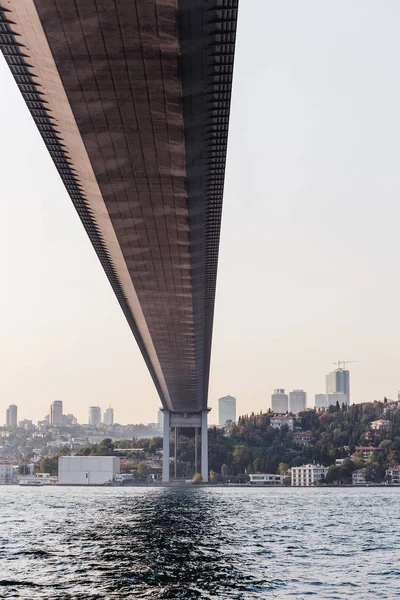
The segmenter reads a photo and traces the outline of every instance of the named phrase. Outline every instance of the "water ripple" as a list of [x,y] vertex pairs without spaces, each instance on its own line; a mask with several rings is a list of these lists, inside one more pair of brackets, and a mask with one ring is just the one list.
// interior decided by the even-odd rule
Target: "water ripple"
[[195,599],[199,598],[211,600],[225,598],[234,600],[313,597],[323,600],[363,600],[368,597],[376,600],[397,598],[400,580],[400,518],[398,512],[400,489],[365,489],[325,490],[210,488],[169,489],[123,488],[30,488],[0,487],[0,598],[25,598],[31,600]]

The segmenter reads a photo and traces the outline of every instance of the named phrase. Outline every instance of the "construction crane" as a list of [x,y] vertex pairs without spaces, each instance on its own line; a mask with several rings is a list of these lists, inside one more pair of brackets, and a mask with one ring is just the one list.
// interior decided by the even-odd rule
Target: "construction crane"
[[356,360],[352,360],[348,361],[338,361],[333,364],[338,366],[338,369],[342,369],[346,367],[346,364],[350,363],[359,362]]

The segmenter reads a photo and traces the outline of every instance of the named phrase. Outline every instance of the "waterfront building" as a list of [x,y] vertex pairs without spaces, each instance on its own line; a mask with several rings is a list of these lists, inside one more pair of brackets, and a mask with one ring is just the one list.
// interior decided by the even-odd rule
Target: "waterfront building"
[[115,480],[115,476],[120,473],[120,458],[115,456],[63,456],[58,458],[58,480],[59,484],[80,485],[99,485],[111,482]]
[[101,424],[101,410],[99,406],[91,406],[93,407],[89,407],[89,425],[93,426],[93,427],[97,426]]
[[6,426],[9,427],[16,427],[18,422],[17,417],[18,409],[16,405],[12,403],[6,410]]
[[352,473],[352,481],[353,485],[365,485],[366,483],[366,472],[367,472],[366,468],[362,468],[357,470]]
[[340,393],[345,395],[345,404],[350,406],[350,374],[348,369],[339,368],[334,371],[326,375],[326,394],[329,398],[329,395],[334,394]]
[[236,422],[236,398],[229,395],[219,398],[218,402],[219,414],[219,426],[224,427],[228,421]]
[[280,429],[283,425],[287,425],[290,431],[293,431],[294,427],[294,418],[288,415],[281,415],[279,416],[274,416],[270,418],[270,426],[275,429]]
[[323,480],[324,480],[328,472],[328,467],[318,464],[308,464],[297,467],[291,467],[291,486],[304,487],[313,486],[319,484]]
[[278,475],[274,474],[249,474],[249,480],[251,485],[265,486],[278,485],[284,485],[285,476]]
[[327,399],[327,406],[337,406],[337,402],[341,408],[343,404],[348,405],[347,399],[347,395],[341,392],[337,392],[335,393],[331,393],[326,395]]
[[388,420],[383,419],[380,419],[373,421],[370,426],[372,430],[383,430],[387,429],[391,426],[391,422]]
[[283,413],[288,413],[288,395],[286,394],[284,389],[275,389],[273,394],[271,396],[271,408],[272,412]]
[[302,390],[296,389],[289,393],[289,412],[293,414],[297,414],[302,411],[306,409],[307,393]]
[[58,400],[52,402],[50,406],[50,424],[54,426],[62,426],[63,424],[63,402]]
[[315,395],[315,409],[327,408],[327,399],[326,394],[320,393]]
[[6,484],[10,484],[16,481],[17,477],[17,468],[11,465],[0,464],[0,483],[1,485]]
[[390,468],[386,470],[386,475],[390,477],[391,479],[391,483],[394,484],[400,484],[400,466],[396,466],[394,467],[390,467]]
[[114,409],[110,407],[106,409],[104,413],[104,424],[107,426],[113,426],[114,424]]

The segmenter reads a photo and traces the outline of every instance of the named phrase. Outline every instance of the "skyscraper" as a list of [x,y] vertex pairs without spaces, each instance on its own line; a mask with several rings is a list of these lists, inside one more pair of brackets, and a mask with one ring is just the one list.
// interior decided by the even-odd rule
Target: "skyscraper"
[[161,431],[163,431],[164,423],[164,414],[162,410],[160,408],[158,411],[157,421],[158,423],[158,429]]
[[296,414],[306,408],[307,394],[302,390],[294,390],[289,393],[289,412]]
[[284,413],[288,412],[288,395],[286,394],[284,389],[276,389],[271,396],[271,408],[273,412]]
[[315,395],[315,408],[317,409],[322,408],[326,408],[327,406],[327,398],[326,394],[321,393]]
[[9,427],[16,427],[17,425],[17,414],[18,410],[16,405],[12,404],[6,410],[6,426]]
[[336,393],[327,394],[327,406],[337,406],[335,405],[339,404],[340,408],[343,404],[348,405],[347,399],[347,395],[341,392],[334,392]]
[[108,409],[107,407],[104,413],[104,423],[106,426],[110,426],[114,425],[114,409],[110,407]]
[[63,424],[63,402],[61,401],[53,401],[51,405],[50,406],[50,424],[56,426],[62,426]]
[[96,406],[91,406],[93,407],[89,407],[89,425],[94,426],[100,425],[101,423],[101,411],[100,407]]
[[330,394],[334,394],[338,393],[345,394],[346,398],[346,404],[350,406],[350,374],[348,370],[341,368],[339,368],[334,371],[326,375],[326,392],[327,396]]
[[222,397],[218,400],[219,412],[219,426],[224,427],[228,421],[236,422],[236,398],[229,395]]

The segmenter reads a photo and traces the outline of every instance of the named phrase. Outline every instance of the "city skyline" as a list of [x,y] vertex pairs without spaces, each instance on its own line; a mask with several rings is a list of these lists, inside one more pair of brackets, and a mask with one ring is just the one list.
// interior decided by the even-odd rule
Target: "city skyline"
[[[268,3],[258,0],[241,6],[235,66],[210,385],[210,419],[216,421],[217,403],[228,387],[237,397],[238,415],[267,406],[271,390],[280,385],[307,390],[309,400],[325,390],[324,376],[338,357],[359,359],[353,370],[352,401],[358,403],[386,396],[397,397],[400,354],[397,342],[400,332],[397,304],[400,285],[396,280],[398,203],[397,142],[400,130],[400,87],[393,75],[400,46],[398,35],[400,9],[395,3],[347,2],[345,13],[322,3]],[[7,141],[0,150],[0,160],[3,168],[0,234],[0,259],[6,292],[0,300],[0,325],[3,343],[0,349],[2,412],[13,402],[27,418],[47,413],[50,403],[59,397],[82,422],[89,404],[99,402],[103,407],[112,402],[120,421],[151,422],[161,403],[126,322],[6,65],[0,59],[0,109],[5,116],[2,134]],[[20,289],[29,290],[29,303]],[[294,302],[292,289],[301,289]],[[327,31],[319,24],[329,22]]]

